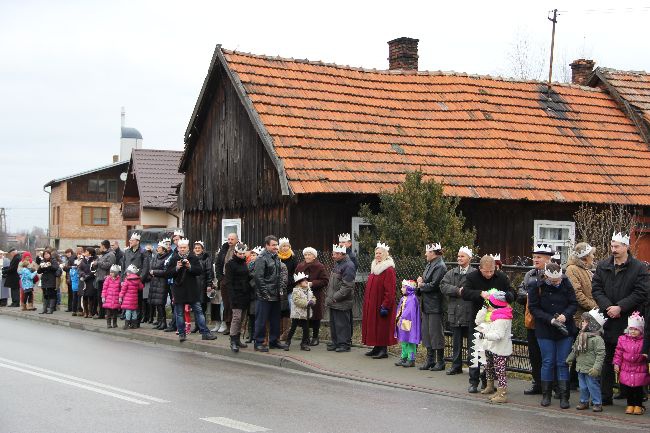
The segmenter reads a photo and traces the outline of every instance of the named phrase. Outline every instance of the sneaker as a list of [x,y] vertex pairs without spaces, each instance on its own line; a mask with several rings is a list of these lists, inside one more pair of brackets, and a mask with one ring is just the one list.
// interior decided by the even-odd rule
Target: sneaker
[[594,405],[592,409],[593,412],[602,412],[603,410],[602,405]]
[[217,336],[211,333],[207,333],[202,335],[202,340],[216,340],[217,338]]
[[255,352],[256,351],[263,352],[269,352],[269,348],[267,346],[261,345],[257,345],[257,343],[254,347]]
[[580,403],[576,406],[576,410],[585,410],[589,408],[589,404],[585,402],[578,402]]
[[223,321],[222,321],[219,326],[216,332],[223,333],[226,329],[227,327],[225,322]]
[[337,347],[335,348],[335,352],[339,353],[346,352],[350,352],[350,347],[344,346],[340,346],[342,347]]
[[219,330],[221,323],[222,322],[217,322],[215,326],[211,329],[209,330],[212,332],[220,332]]

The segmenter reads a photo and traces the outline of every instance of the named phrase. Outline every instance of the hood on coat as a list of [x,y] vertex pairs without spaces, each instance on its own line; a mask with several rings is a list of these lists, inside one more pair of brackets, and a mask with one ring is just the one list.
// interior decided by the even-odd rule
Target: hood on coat
[[372,263],[371,266],[371,271],[374,275],[378,275],[380,274],[390,267],[395,267],[394,261],[393,260],[390,256],[384,260],[380,262],[377,262],[375,258]]
[[586,270],[590,270],[589,269],[587,265],[584,261],[579,258],[572,255],[570,255],[567,262],[567,266],[572,265],[574,265]]

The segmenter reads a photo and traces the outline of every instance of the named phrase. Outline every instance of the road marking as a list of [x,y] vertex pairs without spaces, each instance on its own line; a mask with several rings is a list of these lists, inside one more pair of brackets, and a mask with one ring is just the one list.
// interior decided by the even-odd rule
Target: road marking
[[270,431],[269,429],[251,424],[224,417],[209,417],[205,418],[199,418],[202,420],[235,429],[246,432],[259,432]]
[[[67,383],[72,384],[73,382],[86,384],[91,386],[83,388],[93,390],[96,388],[101,388],[136,397],[158,403],[168,403],[169,401],[148,395],[135,392],[101,383],[53,371],[28,364],[21,363],[0,357],[0,362],[8,364],[11,364],[24,372],[33,373],[39,372],[49,375],[33,374],[36,376],[48,379],[52,379],[52,376],[57,376],[69,380],[56,380],[62,383]],[[7,368],[11,368],[11,365],[1,365]],[[107,395],[115,395],[115,393],[111,393],[107,391]],[[145,404],[149,404],[148,402],[144,402]]]

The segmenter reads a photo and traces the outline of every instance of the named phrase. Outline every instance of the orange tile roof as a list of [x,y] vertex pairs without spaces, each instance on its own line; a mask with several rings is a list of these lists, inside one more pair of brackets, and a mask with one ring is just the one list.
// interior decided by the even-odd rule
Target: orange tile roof
[[[406,172],[418,169],[444,183],[446,193],[462,197],[650,205],[650,151],[632,122],[604,90],[569,85],[553,85],[552,100],[548,100],[544,83],[454,73],[368,70],[301,60],[276,58],[222,50],[228,68],[240,82],[271,139],[277,155],[284,165],[289,186],[294,193],[377,193],[395,188],[404,178]],[[643,82],[647,91],[629,90],[631,96],[650,99],[650,82]]]

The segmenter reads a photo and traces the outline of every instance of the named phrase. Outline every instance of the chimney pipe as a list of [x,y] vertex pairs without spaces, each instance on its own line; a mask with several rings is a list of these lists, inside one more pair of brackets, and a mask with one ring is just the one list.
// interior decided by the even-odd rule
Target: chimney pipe
[[420,40],[406,37],[401,37],[388,42],[389,48],[389,70],[418,70],[418,41]]
[[113,163],[117,163],[119,160],[119,155],[113,155],[112,158]]
[[578,59],[573,61],[570,65],[572,72],[572,83],[584,86],[588,85],[588,80],[592,72],[595,65],[595,61],[588,59]]

